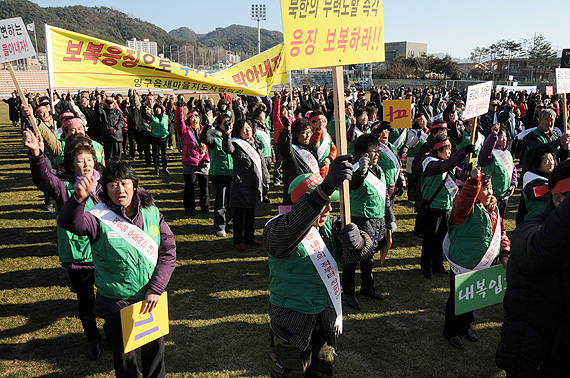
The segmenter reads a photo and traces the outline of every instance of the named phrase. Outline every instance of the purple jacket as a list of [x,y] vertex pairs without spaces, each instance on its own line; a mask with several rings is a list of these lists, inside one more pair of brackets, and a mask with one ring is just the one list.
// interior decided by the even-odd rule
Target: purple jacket
[[[153,274],[146,288],[157,294],[163,294],[175,267],[176,257],[176,246],[173,233],[165,221],[162,213],[160,213],[160,227],[161,239],[158,251],[158,260]],[[87,235],[92,245],[97,242],[101,234],[100,220],[90,213],[83,210],[86,202],[79,202],[76,197],[72,196],[61,209],[58,224],[63,228],[81,236]],[[129,218],[125,213],[124,208],[113,204],[108,208],[140,228],[143,228],[143,220],[140,211],[140,207],[147,207],[153,204],[151,195],[143,189],[139,188],[133,198],[136,208],[136,212],[133,218]],[[135,302],[124,300],[117,300],[104,297],[98,293],[96,298],[94,310],[95,314],[103,318],[115,317],[119,311]]]
[[[200,150],[199,137],[197,136],[192,128],[186,125],[184,117],[184,107],[177,107],[176,111],[175,122],[176,130],[180,136],[183,150],[182,162],[187,165],[198,166],[203,161],[209,162],[209,155],[207,149],[206,149],[205,153],[201,153]],[[190,133],[192,133],[198,143],[196,143]],[[201,124],[200,133],[204,128]]]

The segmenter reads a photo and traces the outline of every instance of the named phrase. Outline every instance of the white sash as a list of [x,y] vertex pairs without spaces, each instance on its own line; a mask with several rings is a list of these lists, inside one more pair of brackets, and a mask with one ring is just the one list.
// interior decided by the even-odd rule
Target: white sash
[[523,189],[532,181],[537,179],[543,181],[543,182],[547,182],[548,180],[544,177],[536,174],[532,172],[528,171],[523,176]]
[[88,211],[113,230],[119,236],[126,241],[155,266],[156,266],[158,257],[158,245],[147,233],[137,226],[131,223],[119,215],[107,208],[105,204],[101,202],[93,207]]
[[500,150],[498,149],[494,149],[492,153],[497,161],[498,161],[503,165],[506,167],[509,177],[509,183],[512,179],[512,175],[513,171],[514,163],[509,159],[507,151]]
[[313,173],[319,173],[319,166],[317,161],[313,155],[308,151],[294,144],[292,144],[292,146],[298,153],[301,157],[303,161],[307,164]]
[[393,145],[398,149],[400,149],[403,145],[405,140],[407,140],[408,132],[411,129],[403,129],[397,139],[394,141]]
[[269,135],[265,130],[257,129],[256,132],[257,136],[258,136],[263,140],[265,147],[270,148],[271,148],[271,144]]
[[317,157],[320,162],[322,160],[321,159],[326,151],[328,146],[329,146],[331,139],[329,134],[325,131],[324,131],[322,135],[321,144],[317,150]]
[[260,180],[263,178],[261,162],[261,159],[258,153],[251,144],[244,140],[240,138],[232,138],[231,141],[237,144],[243,149],[253,162],[257,170]]
[[449,263],[452,270],[456,275],[469,272],[476,270],[480,270],[485,269],[490,267],[492,263],[498,255],[500,250],[501,237],[500,222],[500,218],[497,214],[497,220],[490,245],[480,261],[477,266],[472,269],[468,269],[460,266],[450,260],[449,255],[450,241],[449,237],[449,233],[447,233],[442,246],[446,257]]
[[340,278],[337,263],[328,249],[323,239],[315,227],[311,227],[308,233],[301,242],[307,253],[310,257],[312,262],[328,292],[330,298],[333,303],[337,316],[334,327],[338,327],[338,334],[342,333],[342,308],[340,284]]
[[[383,182],[376,176],[369,171],[364,179],[377,191],[377,195],[381,197],[379,198],[385,199],[386,193],[386,184]],[[359,167],[359,162],[356,162],[353,166],[353,172],[357,171]]]
[[524,137],[536,129],[538,127],[534,127],[532,128],[526,129],[519,133],[515,136],[515,139],[522,140],[524,139]]
[[478,132],[477,132],[475,144],[475,151],[479,151],[479,150],[482,145],[484,141],[484,137]]
[[393,152],[389,147],[390,146],[380,143],[379,142],[379,146],[383,153],[389,157],[389,158],[393,163],[396,170],[396,178],[399,174],[400,168],[401,168],[399,159]]
[[[445,180],[445,186],[448,191],[451,195],[454,198],[458,191],[458,187],[449,174],[447,174]],[[425,172],[427,166],[430,162],[435,161],[439,161],[440,159],[430,156],[429,156],[424,159],[422,163],[423,171]]]

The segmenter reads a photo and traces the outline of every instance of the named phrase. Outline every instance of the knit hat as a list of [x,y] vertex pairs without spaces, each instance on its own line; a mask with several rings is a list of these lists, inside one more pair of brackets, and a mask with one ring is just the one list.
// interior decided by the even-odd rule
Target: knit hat
[[[297,201],[303,194],[312,192],[323,180],[323,179],[319,173],[308,173],[297,176],[290,184],[288,191],[291,197],[292,202],[296,203]],[[336,189],[331,196],[331,201],[335,201],[339,200],[339,193]]]

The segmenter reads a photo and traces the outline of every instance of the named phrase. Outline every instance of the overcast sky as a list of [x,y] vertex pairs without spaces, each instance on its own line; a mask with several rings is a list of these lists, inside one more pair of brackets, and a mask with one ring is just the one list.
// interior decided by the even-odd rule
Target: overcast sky
[[[474,2],[451,0],[441,0],[430,2],[418,0],[384,0],[385,42],[405,41],[424,42],[428,44],[428,54],[448,53],[457,58],[465,59],[476,46],[485,47],[501,39],[508,39],[520,42],[520,38],[529,38],[542,33],[555,49],[570,48],[570,23],[567,19],[570,15],[570,2],[566,0],[537,1],[523,0],[504,2],[481,0]],[[216,0],[210,1],[196,0],[177,2],[160,2],[144,0],[86,0],[82,1],[72,0],[51,1],[43,0],[31,0],[42,7],[75,5],[94,6],[104,6],[114,8],[140,19],[154,24],[168,31],[185,26],[202,35],[219,27],[226,27],[232,24],[237,24],[257,27],[257,22],[251,20],[251,4],[263,3],[267,5],[267,20],[260,23],[262,28],[282,31],[280,4],[278,0],[255,1],[229,0]]]

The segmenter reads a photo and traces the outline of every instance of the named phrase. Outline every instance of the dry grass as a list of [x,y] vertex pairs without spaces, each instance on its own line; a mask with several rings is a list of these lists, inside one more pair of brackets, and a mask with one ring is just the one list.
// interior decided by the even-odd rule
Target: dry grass
[[[267,377],[268,315],[268,268],[263,247],[240,253],[234,250],[231,238],[219,239],[213,235],[211,216],[199,215],[191,219],[185,216],[182,206],[183,177],[180,156],[175,150],[169,153],[170,176],[153,176],[140,160],[133,163],[143,185],[155,195],[156,202],[173,230],[178,246],[178,263],[168,289],[170,297],[171,332],[166,338],[167,376],[172,377]],[[92,363],[85,354],[86,345],[79,321],[75,318],[76,305],[66,272],[57,260],[54,214],[43,210],[43,195],[32,185],[25,150],[21,147],[19,133],[7,121],[7,106],[0,104],[0,160],[2,164],[0,177],[0,377],[113,377],[111,350],[104,346],[101,360]],[[466,351],[453,350],[442,335],[445,302],[448,294],[448,278],[440,275],[428,282],[419,272],[420,239],[412,235],[414,217],[412,208],[403,198],[395,202],[399,229],[395,236],[395,244],[384,267],[375,266],[376,286],[387,298],[380,302],[361,297],[361,311],[345,308],[345,331],[338,341],[337,377],[497,377],[505,375],[494,366],[494,355],[503,314],[501,306],[497,305],[476,311],[474,327],[481,339],[479,343],[468,343]],[[258,208],[257,227],[259,236],[264,223],[277,212],[278,192],[274,190],[270,196],[273,203]],[[511,207],[506,228],[512,231],[514,214]]]

